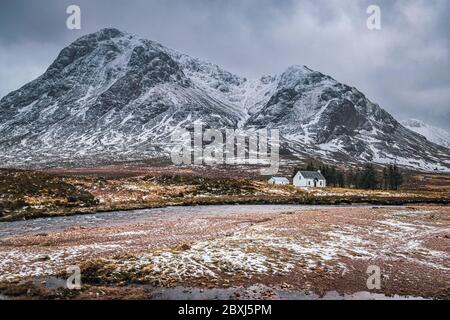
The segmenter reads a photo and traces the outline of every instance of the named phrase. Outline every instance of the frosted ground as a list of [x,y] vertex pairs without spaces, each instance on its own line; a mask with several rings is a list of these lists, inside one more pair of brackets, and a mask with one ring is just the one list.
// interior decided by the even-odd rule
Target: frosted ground
[[[61,217],[60,223],[39,221],[14,237],[6,232],[0,239],[0,280],[7,283],[18,281],[42,281],[44,288],[47,276],[64,277],[66,265],[81,265],[84,284],[79,296],[113,287],[114,293],[105,293],[105,297],[132,292],[142,298],[152,298],[154,292],[181,286],[202,289],[238,288],[242,291],[255,285],[273,289],[321,295],[332,291],[349,294],[366,291],[367,268],[370,264],[380,266],[382,273],[382,289],[371,293],[432,298],[447,298],[450,284],[450,218],[447,206],[389,207],[324,207],[290,206],[229,206],[223,211],[220,206],[191,208],[172,208],[169,212],[144,210],[123,220],[124,214],[110,221],[107,214],[94,221],[89,217],[78,218],[77,226],[75,217]],[[3,231],[7,224],[1,224]],[[50,294],[44,290],[41,295]]]

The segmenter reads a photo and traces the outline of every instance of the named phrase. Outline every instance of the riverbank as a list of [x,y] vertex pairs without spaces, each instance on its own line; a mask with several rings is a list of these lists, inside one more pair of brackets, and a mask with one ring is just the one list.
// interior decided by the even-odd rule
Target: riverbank
[[[132,298],[155,299],[164,295],[189,298],[196,294],[207,292],[226,294],[232,300],[249,296],[264,299],[295,297],[320,297],[332,293],[351,295],[367,292],[381,298],[392,295],[440,299],[450,299],[450,212],[448,206],[357,207],[263,206],[208,206],[204,207],[183,207],[46,219],[1,223],[3,231],[10,225],[11,232],[0,233],[0,294],[15,298],[84,299],[119,299]],[[80,266],[82,285],[81,291],[65,289],[66,268],[72,265]],[[381,269],[381,289],[369,290],[367,286],[367,268],[375,265]],[[21,231],[14,235],[14,228]]]
[[390,205],[423,204],[449,204],[450,194],[449,188],[423,188],[419,191],[405,190],[394,191],[382,190],[366,190],[334,188],[302,190],[291,186],[279,186],[269,185],[265,180],[231,177],[196,176],[191,173],[175,172],[179,175],[153,171],[121,174],[119,170],[115,175],[84,174],[70,174],[9,170],[0,170],[0,221],[9,221],[49,217],[73,215],[174,206],[221,205],[230,204],[305,204],[322,205],[355,204]]

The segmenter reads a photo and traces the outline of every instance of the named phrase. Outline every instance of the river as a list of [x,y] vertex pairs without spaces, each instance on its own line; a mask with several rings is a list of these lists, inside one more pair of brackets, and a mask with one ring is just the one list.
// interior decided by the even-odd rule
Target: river
[[121,211],[105,212],[93,214],[52,217],[35,219],[22,221],[4,222],[0,222],[0,238],[40,233],[45,233],[61,231],[68,228],[76,226],[113,226],[126,225],[145,222],[155,218],[184,214],[200,216],[213,214],[218,215],[223,215],[249,213],[271,214],[284,212],[297,211],[314,208],[329,207],[329,206],[293,205],[213,205],[209,206],[178,206],[127,211]]

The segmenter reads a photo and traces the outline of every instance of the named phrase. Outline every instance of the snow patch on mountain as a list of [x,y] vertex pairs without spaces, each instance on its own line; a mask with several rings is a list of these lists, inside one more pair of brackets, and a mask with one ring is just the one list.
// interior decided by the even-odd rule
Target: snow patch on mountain
[[450,149],[450,133],[443,129],[429,125],[419,120],[415,119],[409,119],[401,122],[403,126],[423,136],[428,140],[432,142]]
[[215,65],[165,47],[160,44],[114,29],[104,29],[82,37],[61,51],[57,58],[42,76],[0,100],[0,161],[3,166],[30,166],[67,163],[75,165],[100,164],[123,161],[138,161],[156,158],[168,158],[173,146],[171,138],[178,128],[192,128],[195,122],[217,129],[234,129],[252,131],[260,129],[279,129],[283,154],[290,154],[302,160],[316,158],[335,163],[374,163],[385,164],[394,162],[418,169],[448,171],[450,167],[450,151],[426,140],[423,136],[405,128],[377,104],[371,102],[359,91],[305,66],[290,66],[282,74],[250,79],[231,73]]

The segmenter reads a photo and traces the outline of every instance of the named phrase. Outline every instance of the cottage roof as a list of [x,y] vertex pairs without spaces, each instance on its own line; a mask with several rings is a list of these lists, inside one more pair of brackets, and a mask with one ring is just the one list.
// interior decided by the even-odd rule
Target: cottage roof
[[289,180],[287,178],[283,177],[272,177],[271,180],[273,180],[275,182],[281,182],[279,183],[285,182],[289,183]]
[[311,179],[326,180],[325,178],[320,172],[316,171],[299,171],[300,174],[306,179]]

